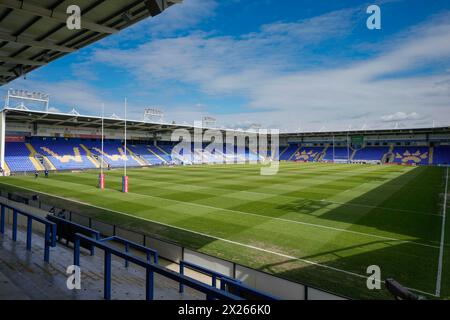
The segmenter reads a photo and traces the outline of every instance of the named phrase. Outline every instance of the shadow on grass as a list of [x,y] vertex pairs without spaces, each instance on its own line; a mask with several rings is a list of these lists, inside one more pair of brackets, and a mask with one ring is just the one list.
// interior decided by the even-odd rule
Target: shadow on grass
[[[440,230],[442,217],[440,217],[442,201],[443,175],[444,169],[438,168],[418,167],[384,183],[376,188],[344,203],[336,203],[325,199],[320,201],[300,199],[280,205],[277,209],[304,214],[313,215],[320,220],[328,220],[341,222],[357,226],[369,227],[372,232],[383,231],[415,238],[417,242],[439,245]],[[313,214],[318,210],[329,208],[320,214]],[[361,230],[350,227],[349,230]]]

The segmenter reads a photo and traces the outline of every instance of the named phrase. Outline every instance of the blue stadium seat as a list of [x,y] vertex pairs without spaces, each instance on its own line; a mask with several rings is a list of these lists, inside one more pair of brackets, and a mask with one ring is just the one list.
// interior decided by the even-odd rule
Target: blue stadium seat
[[81,147],[78,140],[73,140],[47,139],[43,140],[39,139],[33,139],[31,143],[37,152],[47,157],[55,167],[58,170],[68,170],[85,169],[96,168],[95,164],[88,160],[86,151]]
[[[127,152],[126,158],[124,152],[124,148],[120,140],[108,140],[104,141],[103,152],[104,158],[103,156],[104,161],[112,167],[123,167],[126,161],[127,166],[131,167],[135,167],[142,166]],[[83,143],[92,153],[100,158],[101,156],[101,143],[100,139],[95,141],[87,141]]]
[[311,162],[316,161],[325,148],[323,147],[303,147],[299,149],[299,151],[294,154],[292,158],[293,161],[300,161]]
[[433,160],[433,164],[437,164],[446,165],[450,164],[450,146],[439,146],[434,148]]
[[5,160],[9,168],[13,172],[27,172],[36,170],[33,164],[29,158],[30,152],[26,146],[24,142],[5,142]]
[[381,161],[384,155],[389,152],[389,147],[369,146],[366,147],[358,150],[357,150],[352,160],[361,161]]
[[429,164],[429,147],[395,147],[393,151],[394,157],[394,163],[405,164],[420,164],[422,165]]

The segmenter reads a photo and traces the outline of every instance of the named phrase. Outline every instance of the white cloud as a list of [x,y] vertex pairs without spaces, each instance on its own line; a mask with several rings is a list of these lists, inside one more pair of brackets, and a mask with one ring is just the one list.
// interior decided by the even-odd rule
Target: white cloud
[[[413,74],[414,69],[435,65],[436,61],[450,61],[450,13],[443,14],[381,43],[375,57],[351,61],[353,52],[339,52],[339,42],[351,33],[355,22],[355,10],[342,10],[295,22],[277,22],[262,26],[258,31],[235,37],[202,32],[195,32],[172,38],[157,38],[134,49],[115,49],[105,48],[96,50],[88,63],[104,63],[130,72],[140,82],[135,91],[172,87],[174,91],[181,87],[197,88],[200,94],[215,98],[238,97],[248,101],[245,107],[216,115],[204,104],[198,106],[176,103],[166,110],[166,119],[179,122],[199,120],[205,115],[217,116],[219,124],[233,126],[237,124],[260,123],[265,126],[297,130],[300,126],[305,130],[318,130],[326,124],[328,129],[345,129],[351,124],[355,127],[362,127],[365,123],[371,128],[385,126],[392,121],[408,121],[412,124],[425,125],[424,119],[439,118],[442,124],[450,122],[450,75],[445,68],[427,75]],[[191,0],[184,3],[192,12],[191,17],[184,17],[185,9],[177,11],[177,6],[169,10],[149,32],[167,34],[186,26],[191,26],[206,18],[213,16],[217,5],[216,1]],[[70,100],[76,106],[90,110],[97,108],[96,112],[103,101],[101,93],[80,82],[68,82],[53,84],[49,82],[45,85],[55,102]],[[320,54],[314,50],[327,41],[332,42],[333,51]],[[120,113],[121,103],[107,101],[116,113]],[[149,27],[149,22],[140,26]]]
[[123,40],[123,38],[132,39],[152,37],[157,38],[165,37],[171,35],[175,32],[187,30],[197,25],[203,21],[207,20],[215,16],[218,5],[218,1],[214,0],[184,0],[182,3],[174,5],[169,9],[154,17],[143,21],[135,25],[129,29],[123,31],[119,40]]
[[399,121],[416,120],[420,118],[419,114],[415,112],[408,113],[402,112],[396,112],[396,113],[385,115],[381,117],[381,120],[387,122]]
[[49,107],[48,110],[50,112],[57,113],[61,113],[61,110],[55,107]]
[[[393,41],[382,44],[383,50],[375,57],[364,61],[346,62],[332,66],[334,56],[323,58],[308,51],[308,47],[332,39],[343,37],[349,32],[354,10],[335,12],[294,23],[279,22],[263,26],[260,31],[237,37],[218,36],[197,32],[181,37],[155,40],[134,50],[100,50],[96,52],[94,60],[125,68],[141,79],[151,80],[152,85],[169,81],[182,84],[195,85],[205,94],[216,96],[243,96],[249,101],[247,110],[218,116],[219,120],[228,124],[247,121],[293,129],[297,128],[299,122],[310,129],[317,129],[325,123],[336,128],[348,127],[349,123],[358,122],[354,114],[363,114],[360,123],[369,123],[372,128],[381,125],[390,117],[380,119],[378,114],[391,114],[393,109],[404,110],[391,118],[406,116],[413,120],[419,113],[425,116],[440,113],[443,120],[450,121],[449,103],[450,95],[450,75],[444,70],[433,75],[401,77],[395,73],[407,72],[440,60],[450,58],[450,14],[444,15],[410,30],[408,35],[403,34]],[[199,112],[180,112],[179,107],[175,116],[179,118],[180,114],[199,116]],[[304,56],[304,61],[298,64],[299,56]],[[314,59],[319,59],[319,63],[314,63]]]

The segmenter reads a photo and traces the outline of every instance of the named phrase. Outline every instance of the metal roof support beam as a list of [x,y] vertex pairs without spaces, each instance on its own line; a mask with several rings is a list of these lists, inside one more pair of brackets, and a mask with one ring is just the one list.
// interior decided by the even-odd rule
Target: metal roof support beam
[[119,127],[123,127],[125,126],[125,122],[120,120],[119,122],[110,124],[104,124],[104,128],[117,127],[117,126]]
[[61,125],[65,123],[69,123],[77,120],[78,116],[77,116],[67,119],[62,120],[53,124],[54,125]]
[[[54,21],[60,23],[66,23],[67,19],[67,14],[47,9],[34,4],[31,4],[22,0],[2,0],[0,3],[0,7],[10,8],[11,9],[16,10],[36,16]],[[98,24],[93,22],[87,21],[83,19],[81,24],[81,28],[101,33],[112,34],[118,32],[119,30]]]
[[0,76],[7,77],[17,76],[16,75],[14,72],[8,71],[3,69],[2,71],[0,68]]
[[12,57],[0,56],[0,62],[4,62],[8,63],[24,65],[37,66],[42,66],[46,64],[46,63],[42,61],[38,61],[25,59],[16,58]]
[[145,3],[146,6],[148,11],[150,12],[151,16],[155,16],[159,14],[165,10],[171,5],[173,4],[182,3],[182,0],[146,0]]
[[87,121],[83,122],[84,123],[78,126],[79,127],[88,127],[92,125],[102,124],[101,123],[101,119],[96,119],[98,120],[91,121]]
[[34,47],[51,50],[62,52],[66,52],[68,53],[76,51],[75,49],[63,46],[61,46],[42,41],[36,41],[22,37],[16,37],[0,31],[0,40],[29,46]]

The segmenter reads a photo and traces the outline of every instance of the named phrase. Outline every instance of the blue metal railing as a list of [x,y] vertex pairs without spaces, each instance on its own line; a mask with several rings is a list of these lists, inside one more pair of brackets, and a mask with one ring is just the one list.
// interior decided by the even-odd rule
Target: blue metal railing
[[[54,222],[58,225],[57,232],[58,240],[64,237],[68,243],[70,240],[74,241],[74,237],[75,233],[83,232],[83,234],[93,237],[98,240],[100,239],[100,232],[91,228],[85,226],[71,221],[63,218],[52,215],[47,215],[47,220]],[[93,245],[89,249],[92,256],[95,254],[95,249]],[[68,230],[64,227],[71,228]]]
[[[184,275],[184,269],[187,268],[201,273],[211,277],[211,284],[213,287],[217,287],[217,280],[226,279],[240,283],[241,281],[230,277],[225,275],[211,270],[192,263],[182,260],[179,264],[179,273]],[[182,283],[180,283],[179,288],[179,292],[183,294],[184,288],[184,287]],[[209,297],[206,298],[209,299]]]
[[[180,274],[184,274],[184,269],[187,268],[201,273],[210,276],[212,281],[212,286],[216,288],[218,279],[220,282],[220,289],[226,291],[230,289],[237,291],[237,295],[243,298],[246,296],[254,299],[279,300],[275,297],[267,294],[252,288],[245,285],[239,280],[222,274],[208,269],[198,265],[185,261],[180,261]],[[179,292],[182,293],[183,291],[183,284],[180,283]],[[211,297],[207,296],[208,301]]]
[[188,277],[156,264],[148,262],[112,247],[105,243],[85,236],[79,233],[75,234],[74,251],[74,265],[80,266],[80,243],[82,240],[87,242],[104,251],[104,297],[107,301],[111,299],[111,256],[113,255],[126,260],[146,269],[146,300],[153,300],[154,288],[154,272],[203,293],[213,298],[231,300],[242,300],[242,298],[228,292],[212,287],[194,279]]
[[6,221],[5,212],[6,208],[13,210],[12,217],[13,215],[12,232],[12,240],[17,242],[18,216],[19,214],[24,216],[27,218],[27,222],[26,247],[27,250],[31,250],[32,236],[32,225],[33,221],[41,223],[45,225],[44,240],[44,261],[49,262],[50,256],[50,247],[56,247],[56,224],[41,217],[28,213],[22,211],[18,209],[5,204],[0,204],[0,232],[4,234],[5,228],[5,219]]
[[[146,255],[147,262],[151,263],[152,261],[152,256],[153,258],[153,263],[158,264],[158,253],[157,251],[144,246],[117,236],[112,236],[110,237],[101,239],[100,242],[109,242],[111,241],[119,243],[124,245],[125,249],[125,253],[129,253],[130,248],[145,253]],[[129,263],[129,262],[126,258],[125,261],[125,267],[128,267]]]

